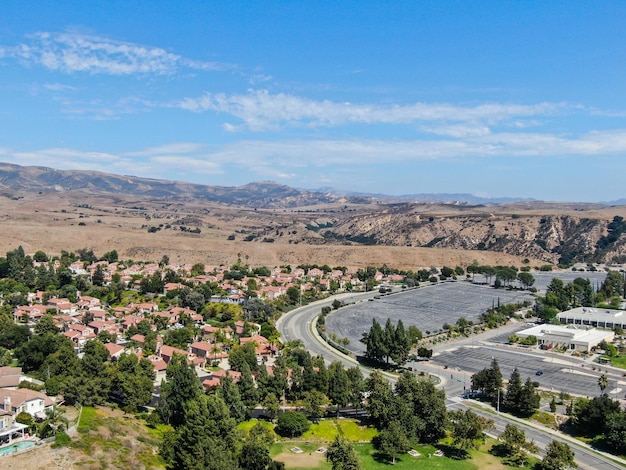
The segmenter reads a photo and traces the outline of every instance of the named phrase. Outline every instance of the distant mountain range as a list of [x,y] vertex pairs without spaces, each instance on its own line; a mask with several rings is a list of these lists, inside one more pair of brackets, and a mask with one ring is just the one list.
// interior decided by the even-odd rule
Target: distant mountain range
[[[431,202],[462,205],[497,205],[523,202],[527,203],[540,202],[530,198],[487,198],[464,193],[446,193],[432,194],[424,193],[395,196],[383,194],[345,192],[328,188],[313,190],[297,189],[271,181],[255,182],[236,187],[214,186],[113,174],[92,171],[74,170],[60,170],[38,166],[23,166],[0,162],[0,190],[10,197],[15,192],[27,191],[48,192],[63,192],[76,191],[94,194],[102,193],[131,195],[170,199],[196,199],[249,207],[268,208],[293,208],[323,204],[344,203],[366,203]],[[626,204],[626,199],[603,203],[607,205]]]

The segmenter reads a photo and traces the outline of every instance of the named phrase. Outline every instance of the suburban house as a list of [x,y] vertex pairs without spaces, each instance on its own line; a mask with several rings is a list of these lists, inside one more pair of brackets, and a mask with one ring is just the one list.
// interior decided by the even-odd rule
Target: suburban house
[[21,412],[25,412],[38,419],[45,419],[45,409],[51,409],[55,402],[42,392],[40,392],[24,388],[15,390],[11,389],[0,389],[0,405],[3,410],[16,415]]

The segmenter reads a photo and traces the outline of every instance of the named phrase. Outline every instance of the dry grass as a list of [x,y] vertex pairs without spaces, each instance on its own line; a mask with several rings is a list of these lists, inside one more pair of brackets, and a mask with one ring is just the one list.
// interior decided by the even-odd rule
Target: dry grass
[[[271,243],[241,241],[244,237],[239,233],[249,233],[269,227],[302,226],[314,220],[320,220],[320,215],[297,212],[265,211],[192,203],[167,204],[161,201],[132,200],[92,198],[79,199],[56,195],[33,195],[20,200],[0,199],[0,252],[11,250],[21,245],[28,254],[40,250],[52,255],[84,248],[93,249],[98,256],[115,248],[122,259],[159,261],[163,255],[168,255],[172,263],[191,263],[200,262],[210,265],[232,265],[240,254],[249,265],[256,266],[298,265],[302,263],[340,265],[351,267],[378,266],[386,265],[403,269],[448,265],[466,266],[475,260],[480,264],[521,265],[521,258],[496,252],[406,247],[329,245],[313,244],[296,240],[297,236]],[[202,220],[201,234],[191,234],[170,230],[148,233],[147,226],[171,223],[187,216]],[[232,233],[238,233],[235,241],[226,240]],[[132,210],[139,206],[147,210]],[[80,203],[89,207],[77,207]],[[366,206],[363,211],[372,210]]]

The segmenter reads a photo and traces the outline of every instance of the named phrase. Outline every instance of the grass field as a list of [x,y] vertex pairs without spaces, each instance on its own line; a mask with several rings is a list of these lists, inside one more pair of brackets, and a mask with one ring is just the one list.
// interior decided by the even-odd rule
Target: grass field
[[624,369],[626,369],[626,355],[620,355],[616,357],[603,356],[602,358],[605,359],[610,360],[612,366]]
[[[395,464],[378,454],[370,443],[353,444],[363,470],[375,470],[383,468],[398,470],[406,470],[419,468],[421,470],[441,469],[452,470],[472,470],[476,469],[503,470],[507,468],[500,460],[488,453],[487,449],[492,445],[489,441],[482,449],[472,452],[472,458],[467,460],[456,460],[445,456],[439,457],[433,455],[438,448],[428,445],[422,445],[413,447],[420,455],[416,457],[406,454],[397,457]],[[305,442],[282,442],[274,445],[271,452],[272,458],[284,462],[288,470],[309,470],[314,469],[327,470],[332,467],[326,460],[324,455],[319,454],[315,451],[321,446],[317,443]],[[303,452],[299,454],[290,451],[295,447],[300,448]]]
[[[359,420],[339,418],[340,419],[325,419],[311,425],[308,431],[297,440],[309,441],[319,443],[330,442],[334,439],[336,435],[343,435],[349,442],[370,442],[377,434],[376,429],[369,427],[360,425]],[[253,419],[242,423],[237,427],[248,432],[255,424],[259,423],[270,430],[274,430],[274,425],[266,421]],[[279,436],[275,435],[275,439],[280,440]]]
[[[318,469],[323,470],[331,469],[331,465],[326,461],[325,454],[318,452],[321,447],[327,447],[337,434],[341,434],[348,440],[352,442],[364,470],[387,468],[400,469],[426,469],[469,470],[476,469],[503,470],[507,468],[499,459],[488,452],[495,441],[489,438],[479,450],[471,451],[471,458],[466,460],[457,460],[446,456],[449,448],[445,446],[420,445],[413,447],[420,455],[415,457],[408,454],[403,454],[397,457],[395,464],[375,450],[370,441],[376,434],[376,430],[360,425],[358,421],[351,419],[328,419],[312,425],[309,431],[296,440],[285,440],[276,442],[271,449],[271,458],[285,463],[287,469],[292,470]],[[256,422],[242,423],[241,428],[250,429]],[[435,456],[438,449],[444,451],[444,456]],[[296,447],[302,452],[293,452]]]

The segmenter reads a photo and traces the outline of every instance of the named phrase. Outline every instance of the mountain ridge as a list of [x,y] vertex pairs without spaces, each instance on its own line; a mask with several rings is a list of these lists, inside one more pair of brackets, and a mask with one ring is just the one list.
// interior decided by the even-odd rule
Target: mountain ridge
[[[116,174],[89,170],[61,170],[43,166],[24,166],[0,161],[0,184],[5,190],[22,191],[30,190],[47,191],[58,191],[124,192],[135,195],[165,198],[194,198],[229,204],[243,205],[249,207],[277,208],[282,207],[289,208],[323,204],[349,202],[358,203],[382,201],[386,203],[401,202],[430,202],[461,205],[496,205],[522,203],[544,203],[532,198],[510,197],[483,197],[465,193],[418,193],[395,196],[379,193],[369,193],[342,191],[331,188],[307,189],[298,189],[273,181],[252,182],[238,186],[227,186],[211,185]],[[615,205],[612,203],[586,203],[580,200],[580,204]]]

